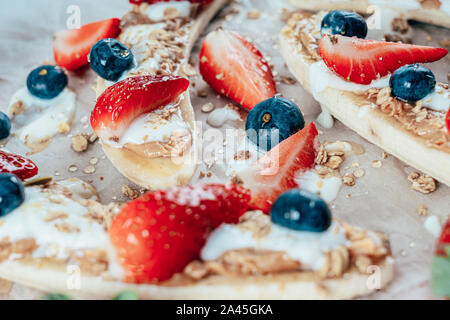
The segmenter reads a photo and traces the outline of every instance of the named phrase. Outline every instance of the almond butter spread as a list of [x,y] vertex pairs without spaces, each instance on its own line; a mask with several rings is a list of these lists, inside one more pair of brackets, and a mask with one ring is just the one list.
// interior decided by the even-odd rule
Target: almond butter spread
[[[397,120],[405,129],[414,134],[414,136],[421,140],[429,147],[450,153],[450,135],[445,126],[445,114],[441,112],[436,111],[422,107],[421,101],[411,104],[400,101],[392,96],[390,88],[379,89],[373,88],[364,93],[365,98],[366,98],[383,113]],[[449,85],[444,84],[437,84],[447,90]]]

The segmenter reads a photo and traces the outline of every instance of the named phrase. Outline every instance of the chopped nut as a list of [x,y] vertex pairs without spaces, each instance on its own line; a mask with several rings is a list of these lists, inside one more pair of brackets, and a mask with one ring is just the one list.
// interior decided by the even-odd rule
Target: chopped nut
[[363,169],[359,168],[355,170],[354,170],[353,174],[356,178],[360,178],[364,176],[365,175],[365,171]]
[[330,168],[333,169],[338,169],[343,162],[344,161],[341,157],[337,156],[331,156],[325,165]]
[[58,223],[60,224],[55,224],[55,228],[59,231],[63,233],[76,233],[80,232],[80,229],[78,227],[71,225],[68,223]]
[[408,179],[412,184],[411,188],[416,191],[426,194],[433,192],[436,190],[436,184],[435,180],[431,177],[427,175],[422,175],[417,172],[413,172],[409,174]]
[[96,170],[94,166],[90,165],[86,167],[83,171],[83,172],[87,174],[91,174],[95,172]]
[[207,113],[211,112],[215,109],[215,105],[213,103],[209,102],[209,103],[204,104],[201,109],[203,111],[201,112]]
[[90,144],[93,144],[98,138],[98,136],[94,133],[93,133],[89,135],[89,139],[88,139]]
[[70,131],[70,127],[68,123],[64,121],[62,121],[62,122],[58,124],[57,129],[58,133],[64,134],[69,132]]
[[247,18],[248,17],[250,19],[259,19],[261,15],[259,10],[255,8],[248,10]]
[[297,80],[291,77],[281,76],[281,81],[285,84],[292,85],[296,83],[297,81]]
[[209,97],[208,96],[208,94],[206,90],[204,89],[200,89],[198,90],[197,91],[197,96],[203,98]]
[[360,273],[365,274],[366,274],[368,269],[371,264],[372,263],[370,258],[364,255],[357,255],[355,261],[355,265]]
[[422,204],[417,207],[416,212],[421,216],[428,216],[429,214],[429,209],[424,205]]
[[323,144],[321,144],[319,150],[317,157],[316,156],[315,162],[316,164],[321,165],[325,164],[328,160],[328,155],[326,150]]
[[246,150],[242,150],[238,152],[233,156],[234,160],[248,160],[250,157],[250,151]]
[[59,219],[64,219],[68,217],[67,213],[63,212],[58,212],[52,211],[54,212],[48,212],[45,218],[43,219],[47,222],[50,222]]
[[387,154],[389,153],[383,152],[382,155],[382,159],[387,159],[389,155]]
[[85,134],[80,134],[72,137],[72,149],[76,152],[83,152],[87,150],[89,142],[89,137]]
[[382,162],[379,160],[374,160],[371,165],[373,168],[377,168],[377,169],[382,167]]
[[343,184],[349,186],[354,186],[355,184],[355,178],[353,174],[351,173],[346,173],[342,178]]
[[140,192],[139,191],[134,189],[127,185],[123,185],[121,188],[123,194],[129,198],[131,200],[133,200],[139,197],[140,196]]

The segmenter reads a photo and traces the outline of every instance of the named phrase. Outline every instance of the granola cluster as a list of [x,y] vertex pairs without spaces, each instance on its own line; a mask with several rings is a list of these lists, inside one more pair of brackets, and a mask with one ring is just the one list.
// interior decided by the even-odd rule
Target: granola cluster
[[[210,261],[194,261],[185,268],[183,275],[195,281],[203,279],[213,275],[234,276],[253,275],[260,276],[277,274],[285,272],[298,272],[302,271],[300,262],[292,259],[283,252],[264,250],[257,250],[250,248],[228,251],[217,259]],[[390,255],[390,249],[386,238],[383,234],[367,231],[338,221],[339,228],[343,228],[349,242],[348,246],[342,246],[325,253],[322,268],[314,272],[322,279],[342,277],[347,272],[353,268],[364,274],[368,272],[368,267],[381,261]],[[255,237],[264,237],[270,232],[271,224],[269,217],[258,211],[247,212],[242,218],[238,227],[253,233]]]

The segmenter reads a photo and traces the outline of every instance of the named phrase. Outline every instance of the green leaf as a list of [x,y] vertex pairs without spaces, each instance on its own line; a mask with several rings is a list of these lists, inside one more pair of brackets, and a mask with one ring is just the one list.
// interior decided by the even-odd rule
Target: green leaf
[[432,290],[434,295],[438,297],[445,297],[450,298],[450,259],[438,256],[434,256],[432,262],[432,269],[431,284]]
[[67,295],[59,293],[49,293],[51,294],[47,294],[42,297],[41,300],[72,300],[72,298]]
[[138,300],[138,295],[135,291],[129,290],[125,290],[127,291],[123,291],[116,295],[112,300]]

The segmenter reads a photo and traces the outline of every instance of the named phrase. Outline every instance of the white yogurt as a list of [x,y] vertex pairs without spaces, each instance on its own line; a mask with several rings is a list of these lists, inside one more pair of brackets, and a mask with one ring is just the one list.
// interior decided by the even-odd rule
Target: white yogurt
[[371,88],[383,88],[389,86],[390,75],[388,75],[379,79],[372,81],[372,83],[368,85],[357,84],[349,81],[344,80],[330,70],[328,68],[323,61],[319,61],[310,65],[309,74],[310,72],[310,77],[309,81],[312,93],[315,99],[320,102],[320,98],[319,94],[327,88],[333,88],[345,91],[358,92],[363,92],[368,90]]
[[17,124],[19,128],[15,133],[22,142],[23,142],[31,149],[37,148],[36,152],[42,150],[37,146],[47,141],[59,133],[65,133],[72,122],[74,118],[76,109],[75,105],[76,98],[73,92],[66,88],[55,98],[47,100],[41,99],[31,95],[26,87],[24,87],[16,92],[11,99],[10,104],[8,109],[11,116],[12,111],[11,107],[16,103],[20,101],[23,103],[24,109],[22,113],[14,117],[13,121]]
[[[8,237],[11,242],[32,237],[40,248],[34,252],[34,258],[52,256],[63,259],[68,257],[68,250],[74,251],[79,250],[106,248],[108,240],[107,234],[102,225],[87,218],[88,208],[76,201],[56,192],[47,190],[43,190],[39,187],[30,187],[25,189],[25,202],[18,208],[0,220],[0,239]],[[71,226],[77,228],[79,232],[64,233],[58,230],[56,225],[66,223]],[[51,213],[66,214],[68,217],[56,219],[52,221],[45,221]]]
[[[236,176],[251,170],[251,166],[262,157],[265,155],[265,152],[261,151],[256,144],[251,141],[246,137],[241,140],[241,141],[236,151],[233,155],[227,162],[227,166],[226,175],[230,177]],[[241,153],[246,153],[249,157],[248,159],[244,158],[235,158],[234,155]]]
[[314,171],[310,170],[302,173],[296,177],[295,181],[300,188],[316,194],[320,196],[323,200],[329,203],[336,199],[339,192],[342,186],[342,179],[339,177],[334,177],[322,178]]
[[238,112],[232,108],[225,106],[225,107],[217,109],[216,109],[210,113],[207,119],[207,123],[211,126],[215,128],[219,128],[221,127],[226,123],[231,123],[242,120]]
[[439,237],[441,232],[442,227],[441,225],[438,217],[434,215],[430,215],[432,216],[427,217],[425,221],[424,222],[424,226],[430,233],[436,237]]
[[435,111],[446,112],[449,110],[450,104],[450,91],[445,89],[438,85],[436,85],[435,90],[424,98],[422,100],[422,106],[435,110]]
[[208,239],[206,244],[202,250],[201,255],[203,261],[213,260],[218,258],[228,251],[243,249],[269,250],[274,251],[285,252],[291,259],[301,262],[301,269],[312,270],[319,270],[324,262],[324,253],[331,251],[340,246],[346,246],[348,242],[343,228],[338,226],[334,221],[327,231],[320,233],[301,231],[295,231],[272,224],[270,232],[267,236],[260,238],[255,237],[251,231],[242,229],[235,225],[224,224],[214,231]]
[[[179,132],[180,136],[189,135],[189,129],[182,117],[180,108],[171,104],[156,110],[150,113],[144,114],[139,117],[129,126],[124,134],[118,142],[113,145],[117,147],[121,147],[128,143],[137,145],[152,142],[169,142],[170,137]],[[174,110],[167,119],[162,117],[163,114],[169,112],[170,110]]]
[[159,2],[148,6],[144,12],[151,20],[156,21],[161,21],[166,19],[165,15],[165,11],[172,7],[178,11],[178,17],[186,18],[190,16],[193,6],[189,1],[171,1],[167,2]]

